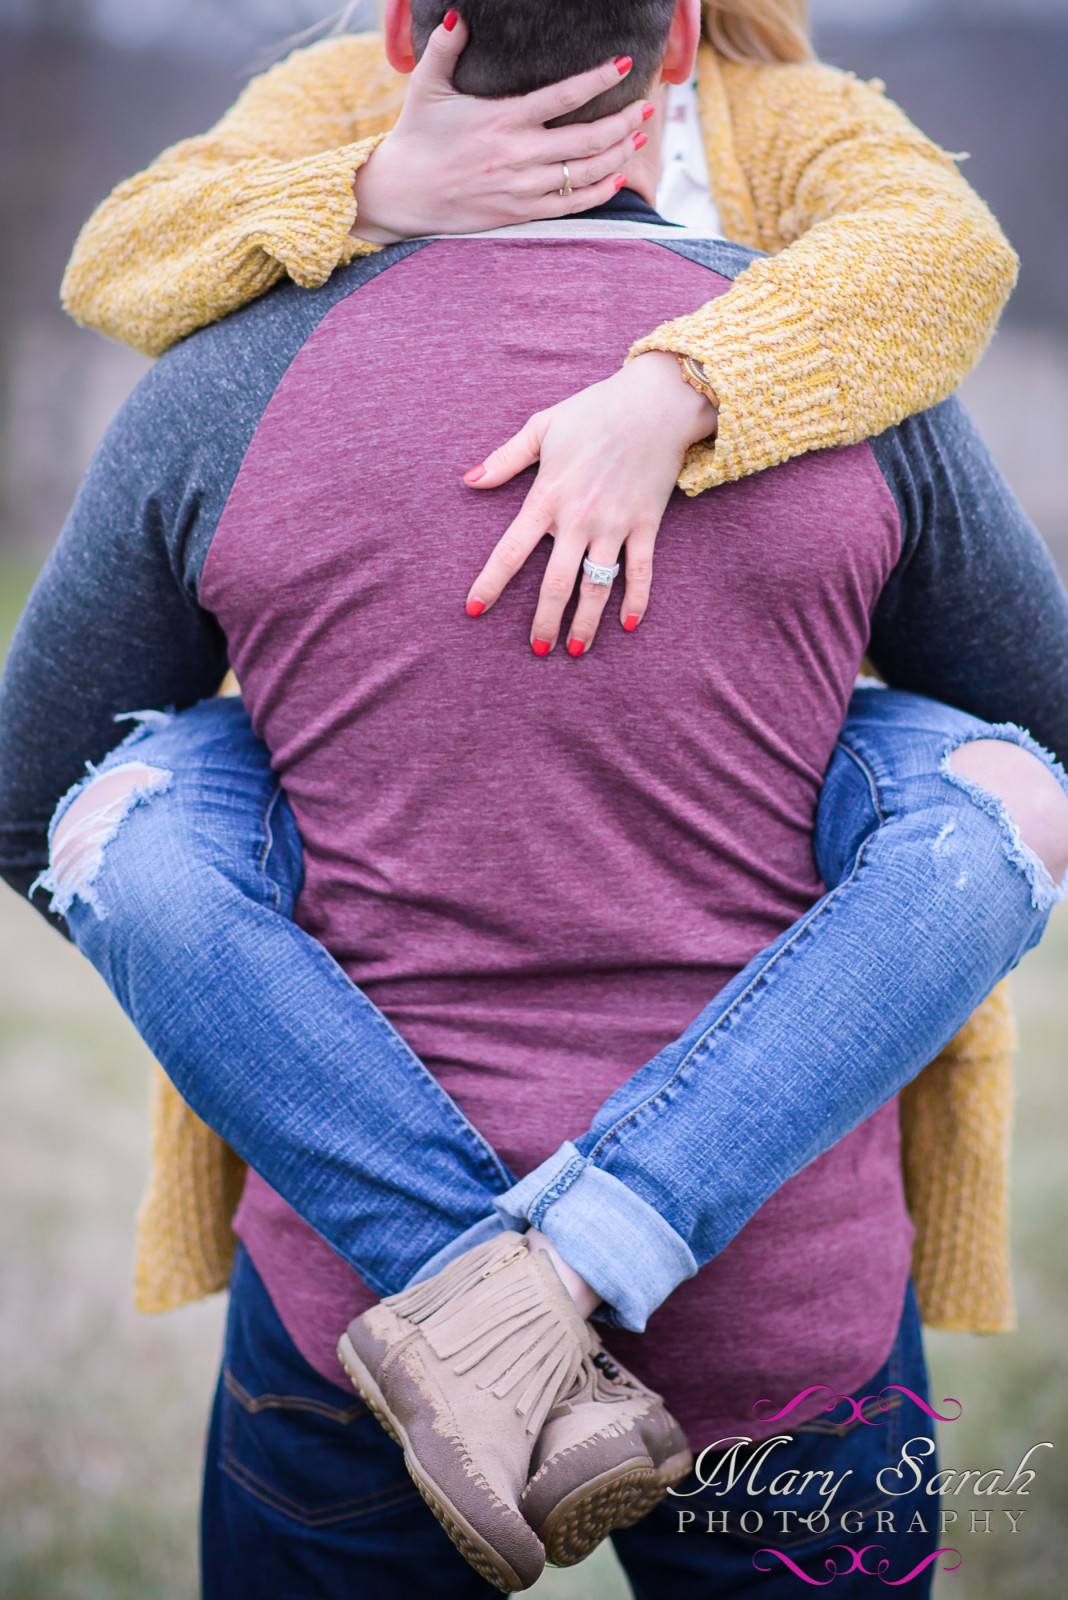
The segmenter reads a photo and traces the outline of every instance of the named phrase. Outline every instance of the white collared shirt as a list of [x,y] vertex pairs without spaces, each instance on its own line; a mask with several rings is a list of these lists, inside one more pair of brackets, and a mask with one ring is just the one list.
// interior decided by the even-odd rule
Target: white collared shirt
[[697,81],[695,77],[684,84],[670,86],[662,144],[661,171],[656,200],[657,211],[668,221],[681,224],[705,237],[722,237],[719,215],[710,191],[707,165],[699,116]]

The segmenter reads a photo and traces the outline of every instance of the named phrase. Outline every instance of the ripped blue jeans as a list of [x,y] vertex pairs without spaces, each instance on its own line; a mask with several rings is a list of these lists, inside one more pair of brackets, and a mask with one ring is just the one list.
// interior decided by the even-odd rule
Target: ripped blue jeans
[[[640,1069],[600,1108],[591,1125],[519,1183],[378,1011],[320,945],[290,921],[302,878],[302,847],[292,814],[240,701],[218,700],[146,721],[57,808],[50,887],[79,947],[99,970],[182,1095],[379,1293],[393,1292],[501,1228],[538,1226],[607,1303],[609,1320],[638,1331],[675,1286],[721,1250],[775,1189],[887,1101],[941,1050],[990,990],[1039,939],[1060,888],[1020,838],[1000,802],[948,768],[951,750],[971,739],[1005,737],[1047,758],[1019,729],[992,727],[925,698],[889,690],[858,689],[823,787],[815,834],[816,861],[828,892],[717,995],[682,1036]],[[133,793],[107,794],[107,776],[125,767],[135,769]],[[56,842],[57,826],[76,801],[79,820]]]

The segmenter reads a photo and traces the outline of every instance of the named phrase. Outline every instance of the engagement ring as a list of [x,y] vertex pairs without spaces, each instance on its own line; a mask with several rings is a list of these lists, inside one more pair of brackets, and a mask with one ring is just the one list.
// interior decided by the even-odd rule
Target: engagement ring
[[596,585],[611,585],[620,570],[620,563],[618,562],[611,566],[603,566],[595,564],[588,557],[583,560],[583,569],[590,582]]

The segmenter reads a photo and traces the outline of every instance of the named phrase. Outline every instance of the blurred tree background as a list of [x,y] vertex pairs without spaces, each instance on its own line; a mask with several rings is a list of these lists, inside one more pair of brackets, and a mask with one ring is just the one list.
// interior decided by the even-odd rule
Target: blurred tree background
[[[145,1052],[88,966],[6,891],[0,900],[0,1593],[9,1600],[193,1600],[197,1462],[222,1325],[220,1301],[156,1319],[135,1318],[128,1295],[131,1220],[145,1166]],[[58,282],[75,233],[97,200],[172,141],[205,129],[288,37],[323,19],[323,0],[0,0],[0,651],[108,419],[148,365],[139,356],[70,324],[57,305]],[[971,152],[966,175],[998,214],[1023,259],[1020,284],[989,353],[965,386],[965,397],[1000,464],[1068,575],[1068,116],[1068,0],[813,0],[820,54],[864,77],[877,76],[922,128],[950,150]],[[1061,1455],[1068,1432],[1068,1266],[1064,1222],[1068,1185],[1061,1144],[1068,1121],[1068,915],[1061,914],[1016,981],[1023,1031],[1014,1212],[1021,1330],[993,1340],[939,1334],[930,1340],[935,1395],[959,1396],[966,1415],[941,1435],[945,1464],[964,1469],[1012,1468],[1030,1444],[1051,1439],[1038,1473],[1018,1534],[957,1535],[965,1566],[939,1586],[958,1600],[1045,1600],[1064,1591],[1068,1474]],[[580,1569],[546,1577],[535,1592],[550,1600],[621,1600],[628,1590],[606,1550]],[[356,19],[369,24],[374,6],[366,0]]]

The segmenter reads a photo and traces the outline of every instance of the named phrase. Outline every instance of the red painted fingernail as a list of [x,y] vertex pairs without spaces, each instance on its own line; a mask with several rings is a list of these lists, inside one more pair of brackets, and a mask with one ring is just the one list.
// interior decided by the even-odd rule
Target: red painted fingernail
[[567,648],[570,655],[577,658],[583,654],[585,647],[584,642],[578,639],[571,639],[568,644]]
[[640,618],[635,613],[627,616],[623,623],[624,630],[632,632],[637,628]]
[[485,603],[476,598],[470,598],[466,603],[465,609],[468,616],[473,617],[479,616],[485,609]]
[[472,484],[477,482],[486,475],[486,469],[485,465],[479,465],[465,473],[463,476],[465,482]]
[[647,120],[654,114],[655,108],[654,104],[646,102],[642,108],[642,120]]
[[534,654],[541,657],[545,656],[550,652],[551,646],[550,641],[537,638],[532,641],[532,647]]
[[626,55],[622,55],[614,59],[614,63],[618,71],[621,76],[629,72],[633,64],[632,58]]
[[459,19],[459,13],[454,9],[450,9],[443,18],[442,24],[446,31],[453,31]]
[[614,182],[614,188],[617,192],[624,184],[626,180],[623,174],[616,175]]
[[636,150],[642,148],[648,141],[647,135],[643,132],[638,132],[633,137],[633,145]]

